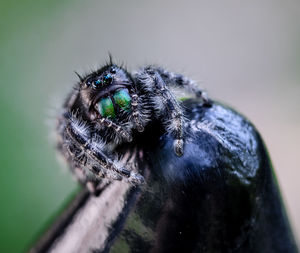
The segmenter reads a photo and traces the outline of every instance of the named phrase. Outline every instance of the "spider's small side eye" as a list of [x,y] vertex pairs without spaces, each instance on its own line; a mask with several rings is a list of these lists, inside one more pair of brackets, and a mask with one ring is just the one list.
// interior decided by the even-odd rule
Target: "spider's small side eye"
[[110,74],[108,74],[104,76],[103,79],[103,83],[106,85],[111,84],[111,83],[113,79],[112,75]]
[[87,79],[85,83],[86,85],[86,86],[90,87],[92,83],[92,80],[91,79]]

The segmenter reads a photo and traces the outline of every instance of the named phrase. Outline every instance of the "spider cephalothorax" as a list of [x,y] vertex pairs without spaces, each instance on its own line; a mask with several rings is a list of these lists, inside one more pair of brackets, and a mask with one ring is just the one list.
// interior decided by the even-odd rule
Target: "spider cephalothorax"
[[174,138],[174,151],[177,156],[182,156],[184,151],[184,124],[185,120],[181,106],[171,91],[171,87],[185,88],[203,100],[205,106],[211,103],[194,82],[179,74],[175,74],[158,67],[150,66],[143,68],[132,75],[123,68],[111,63],[83,77],[79,75],[80,81],[74,90],[67,98],[63,110],[58,119],[59,149],[65,157],[81,182],[98,182],[100,178],[104,178],[120,180],[124,179],[135,184],[143,182],[143,177],[127,165],[119,162],[119,155],[116,151],[118,145],[131,142],[138,132],[143,132],[146,126],[151,122],[155,122]]
[[88,75],[84,78],[81,78],[80,87],[80,95],[82,102],[84,105],[86,117],[95,124],[96,128],[101,129],[106,128],[110,130],[103,137],[106,139],[118,143],[124,141],[132,141],[131,129],[135,126],[138,131],[143,131],[143,127],[140,121],[137,102],[138,98],[135,90],[133,81],[130,75],[123,69],[115,65],[108,65]]

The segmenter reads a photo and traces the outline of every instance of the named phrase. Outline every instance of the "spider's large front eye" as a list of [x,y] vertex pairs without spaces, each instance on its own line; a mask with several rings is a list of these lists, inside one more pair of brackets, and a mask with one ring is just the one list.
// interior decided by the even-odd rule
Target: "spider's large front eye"
[[115,103],[119,105],[120,107],[121,108],[126,111],[130,110],[130,106],[131,98],[127,89],[122,89],[120,90],[114,94],[113,98],[114,98]]
[[115,113],[113,104],[111,99],[109,98],[102,98],[98,103],[98,108],[100,113],[102,117],[108,117],[113,118],[115,117]]

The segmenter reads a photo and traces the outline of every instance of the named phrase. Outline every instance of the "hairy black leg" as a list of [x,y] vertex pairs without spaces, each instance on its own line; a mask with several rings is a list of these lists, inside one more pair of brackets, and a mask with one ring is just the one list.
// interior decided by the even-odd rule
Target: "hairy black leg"
[[196,82],[184,76],[184,75],[171,72],[167,71],[162,68],[159,67],[155,69],[157,70],[157,71],[161,76],[167,85],[171,86],[180,87],[185,89],[189,92],[194,93],[197,98],[201,98],[205,104],[206,105],[211,105],[211,100],[210,100],[205,92],[199,88]]
[[86,166],[87,162],[87,156],[86,156],[84,151],[80,146],[69,144],[65,147],[69,155],[71,155],[72,158],[71,161],[73,163],[73,167],[84,166]]
[[161,96],[167,110],[168,111],[167,116],[165,123],[167,130],[171,132],[174,136],[175,137],[174,144],[174,150],[177,156],[182,156],[183,154],[183,143],[184,145],[183,136],[183,129],[184,119],[182,111],[177,101],[167,87],[159,74],[156,74],[155,78],[156,80],[157,88],[157,92],[161,94],[159,95]]
[[[98,150],[97,154],[92,153],[92,149],[98,149],[97,147],[92,148],[92,142],[79,133],[73,128],[71,124],[70,124],[66,126],[66,139],[72,140],[71,141],[72,145],[68,150],[71,155],[75,157],[74,159],[75,161],[80,163],[80,167],[85,166],[88,164],[86,162],[89,158],[89,160],[94,161],[92,166],[90,164],[89,170],[99,177],[104,177],[102,176],[106,175],[108,170],[113,170],[114,172],[118,171],[113,167],[113,163],[109,161],[105,155],[100,151]],[[79,150],[84,153],[86,157],[85,161],[84,163],[82,159],[78,159],[77,154],[78,156],[78,150],[76,153],[75,149]],[[120,176],[116,179],[120,180],[123,178]],[[99,169],[98,167],[97,165],[99,165]]]
[[[143,177],[140,175],[124,167],[118,160],[114,158],[112,154],[107,155],[104,151],[105,144],[101,137],[95,133],[91,134],[92,132],[84,121],[76,119],[71,113],[67,113],[63,115],[58,128],[62,131],[62,142],[65,143],[66,148],[65,148],[68,153],[71,160],[75,162],[73,167],[87,168],[89,172],[93,174],[98,179],[102,177],[118,180],[127,179],[125,180],[134,184],[139,184],[143,182]],[[83,160],[82,157],[86,157]]]
[[143,183],[143,177],[136,173],[132,172],[126,168],[121,166],[117,166],[117,162],[114,161],[105,154],[101,149],[101,145],[99,145],[99,137],[93,137],[90,139],[86,139],[86,137],[75,130],[77,129],[72,126],[72,124],[68,124],[66,127],[66,134],[70,137],[77,147],[80,147],[87,157],[93,161],[89,168],[93,173],[99,177],[103,177],[110,178],[114,180],[122,180],[124,177],[128,179],[129,182],[136,183]]
[[[172,94],[159,73],[155,69],[147,68],[138,75],[138,79],[147,87],[143,90],[150,92],[149,96],[153,97],[153,103],[157,111],[162,114],[161,118],[164,125],[167,131],[171,133],[174,137],[174,150],[177,156],[183,156],[183,131],[184,119],[183,115],[182,110],[176,99]],[[164,104],[162,106],[158,105],[160,103]],[[156,101],[158,97],[160,101]]]
[[132,114],[134,121],[134,123],[136,127],[139,132],[143,132],[144,131],[144,127],[141,122],[139,109],[138,108],[138,95],[135,93],[134,93],[131,95],[132,99],[131,105],[132,109]]
[[100,118],[102,119],[97,119],[97,121],[94,121],[95,124],[99,126],[99,128],[106,127],[104,128],[109,128],[113,129],[116,135],[119,136],[120,136],[128,142],[130,142],[132,141],[132,137],[130,132],[128,131],[123,127],[119,125],[118,125],[110,120],[106,118]]

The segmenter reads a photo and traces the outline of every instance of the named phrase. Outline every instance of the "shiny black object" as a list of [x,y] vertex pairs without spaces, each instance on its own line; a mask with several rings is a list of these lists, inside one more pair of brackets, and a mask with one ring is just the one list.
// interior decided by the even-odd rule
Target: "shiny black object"
[[[184,105],[189,121],[185,129],[187,134],[185,152],[183,157],[179,158],[170,151],[172,146],[172,138],[168,135],[160,133],[159,129],[155,130],[155,124],[149,128],[148,140],[143,139],[141,144],[144,148],[148,167],[147,186],[141,190],[140,196],[132,212],[127,219],[121,232],[117,237],[112,249],[123,243],[133,252],[298,252],[281,199],[278,187],[266,149],[260,136],[251,123],[242,116],[231,109],[216,103],[211,107],[204,107],[194,100],[187,100]],[[146,167],[145,161],[141,161],[140,167]],[[157,138],[153,138],[153,132],[157,132]],[[132,226],[138,220],[140,224]]]

